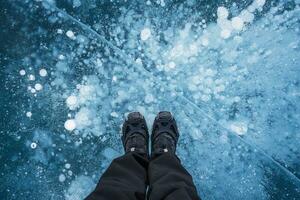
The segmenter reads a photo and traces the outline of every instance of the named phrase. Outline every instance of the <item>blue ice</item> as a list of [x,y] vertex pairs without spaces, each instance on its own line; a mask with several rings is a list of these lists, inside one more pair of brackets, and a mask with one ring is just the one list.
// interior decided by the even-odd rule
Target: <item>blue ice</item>
[[192,0],[176,2],[168,1],[118,1],[78,0],[68,1],[42,0],[38,1],[10,2],[0,3],[6,9],[2,31],[7,41],[1,41],[1,79],[5,84],[0,100],[3,106],[0,137],[1,141],[1,177],[0,196],[6,199],[65,199],[70,200],[83,199],[95,186],[101,175],[113,159],[123,153],[120,137],[120,127],[126,114],[136,110],[144,114],[150,126],[157,112],[161,110],[171,110],[176,117],[181,134],[178,152],[183,164],[193,176],[201,199],[300,199],[300,134],[299,130],[300,114],[300,39],[299,35],[300,1],[267,1],[263,0],[199,2]]

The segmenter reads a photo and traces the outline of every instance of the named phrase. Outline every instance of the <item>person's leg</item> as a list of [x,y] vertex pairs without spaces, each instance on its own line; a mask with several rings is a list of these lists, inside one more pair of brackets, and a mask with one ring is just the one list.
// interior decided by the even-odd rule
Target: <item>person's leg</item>
[[116,199],[129,200],[144,200],[146,195],[147,177],[148,159],[136,153],[128,153],[114,160],[106,171],[102,176],[94,191],[85,199],[88,200],[112,200]]
[[179,137],[179,133],[177,127],[175,119],[172,116],[170,112],[160,112],[155,119],[153,126],[151,138],[152,144],[152,153],[151,158],[148,169],[149,187],[148,199],[151,200],[199,200],[199,197],[191,176],[187,171],[181,164],[179,158],[175,155],[177,142]]
[[150,200],[183,200],[181,199],[188,200],[199,200],[196,188],[194,184],[191,175],[187,171],[181,164],[180,161],[175,154],[167,152],[169,153],[163,153],[157,156],[150,161],[148,174],[149,178],[150,187],[149,188],[149,196],[148,194]]
[[135,112],[129,114],[123,125],[122,132],[122,140],[125,152],[125,155],[115,159],[107,170],[102,176],[96,188],[86,199],[89,200],[144,200],[146,196],[146,189],[148,180],[147,176],[148,162],[149,155],[148,154],[148,146],[149,136],[147,126],[144,118],[139,112]]

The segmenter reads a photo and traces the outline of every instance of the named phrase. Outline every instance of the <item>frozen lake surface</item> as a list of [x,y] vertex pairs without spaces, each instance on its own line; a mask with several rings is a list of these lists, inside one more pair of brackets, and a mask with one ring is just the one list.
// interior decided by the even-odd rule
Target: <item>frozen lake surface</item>
[[133,1],[117,0],[106,1],[96,0],[25,0],[21,1],[2,1],[0,16],[0,110],[1,114],[0,129],[0,195],[1,199],[52,199],[81,200],[93,189],[99,178],[113,158],[123,154],[120,138],[120,127],[127,113],[136,110],[144,114],[150,127],[157,112],[161,110],[171,110],[176,117],[181,134],[178,153],[184,165],[193,176],[202,199],[300,199],[300,24],[300,0],[249,0],[237,1],[231,0],[203,1],[191,0],[183,1],[157,0]]

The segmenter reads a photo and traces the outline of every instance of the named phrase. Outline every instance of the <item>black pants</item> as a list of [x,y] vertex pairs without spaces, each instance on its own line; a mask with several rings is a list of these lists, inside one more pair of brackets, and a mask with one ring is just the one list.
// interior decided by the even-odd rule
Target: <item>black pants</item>
[[[199,200],[199,198],[191,176],[184,168],[181,164],[179,159],[176,156],[169,153],[165,153],[150,160],[150,161],[141,155],[134,153],[128,153],[114,160],[101,178],[95,189],[85,200],[145,200],[147,195],[147,200]],[[147,190],[147,186],[149,185],[148,193]]]

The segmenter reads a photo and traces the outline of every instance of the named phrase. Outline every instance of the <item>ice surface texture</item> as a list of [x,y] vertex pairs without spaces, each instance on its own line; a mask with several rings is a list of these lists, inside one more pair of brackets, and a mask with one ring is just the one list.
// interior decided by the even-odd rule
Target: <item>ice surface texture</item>
[[137,110],[144,114],[150,126],[158,110],[171,110],[176,117],[181,134],[178,150],[178,154],[183,163],[193,176],[202,199],[300,199],[300,126],[300,46],[299,28],[300,10],[299,1],[193,1],[105,1],[95,0],[81,1],[29,0],[1,2],[0,44],[1,84],[1,121],[0,126],[1,178],[0,193],[1,199],[83,199],[94,187],[100,176],[112,160],[123,153],[120,137],[120,127],[126,113]]

